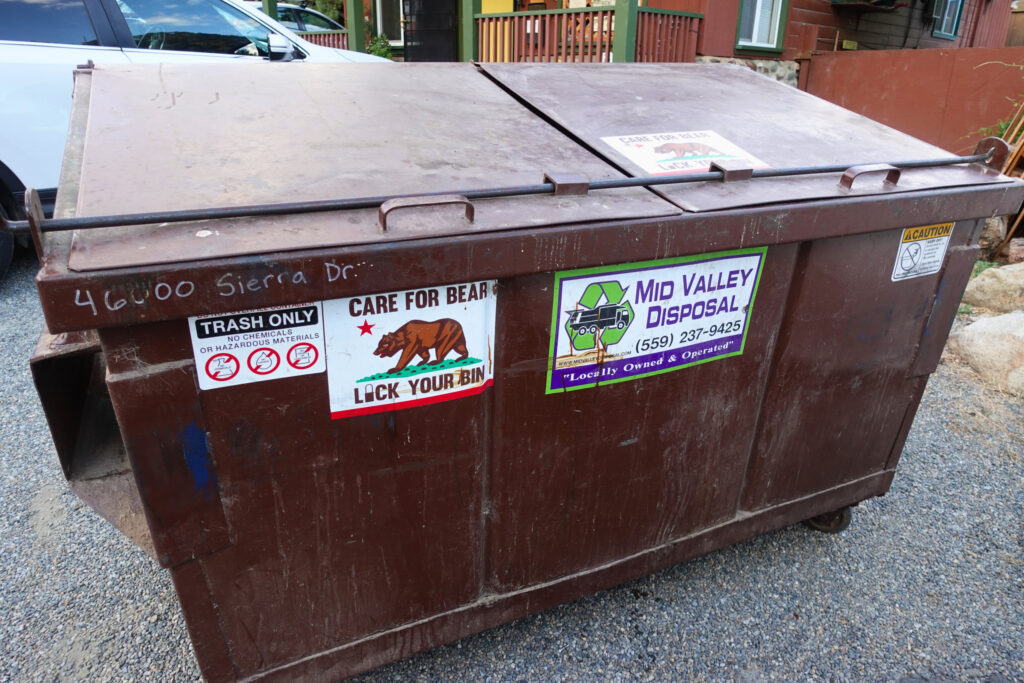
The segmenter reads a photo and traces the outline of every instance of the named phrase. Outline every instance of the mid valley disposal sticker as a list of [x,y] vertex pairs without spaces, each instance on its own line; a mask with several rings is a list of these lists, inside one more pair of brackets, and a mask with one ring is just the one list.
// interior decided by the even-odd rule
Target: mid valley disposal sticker
[[741,354],[767,248],[756,248],[556,273],[546,393],[576,390],[678,370],[696,364]]

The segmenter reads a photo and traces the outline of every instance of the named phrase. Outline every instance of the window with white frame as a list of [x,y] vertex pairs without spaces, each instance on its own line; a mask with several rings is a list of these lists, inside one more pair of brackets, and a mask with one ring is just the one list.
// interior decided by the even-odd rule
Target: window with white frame
[[376,13],[376,25],[377,33],[385,35],[393,47],[403,45],[404,37],[404,23],[403,4],[401,0],[376,0],[374,6]]
[[782,39],[785,4],[785,0],[741,0],[737,41],[737,46],[741,48],[770,49],[776,50],[782,48]]
[[952,40],[956,39],[961,18],[964,0],[936,0],[933,9],[933,15],[934,23],[932,33],[934,37]]

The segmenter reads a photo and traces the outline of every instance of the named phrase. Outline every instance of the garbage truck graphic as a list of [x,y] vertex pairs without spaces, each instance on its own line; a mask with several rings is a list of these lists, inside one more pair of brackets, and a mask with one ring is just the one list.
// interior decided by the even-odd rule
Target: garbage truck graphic
[[607,304],[596,308],[571,311],[566,311],[569,315],[568,327],[579,334],[594,334],[600,329],[612,327],[619,329],[625,328],[630,323],[630,309],[621,304]]

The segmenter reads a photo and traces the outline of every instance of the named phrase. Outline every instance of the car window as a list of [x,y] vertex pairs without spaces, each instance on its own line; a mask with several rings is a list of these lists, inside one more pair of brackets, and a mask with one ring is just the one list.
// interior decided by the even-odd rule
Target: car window
[[278,16],[277,18],[279,23],[288,28],[295,31],[300,31],[301,29],[297,20],[293,14],[291,8],[282,7],[278,7],[277,12]]
[[338,27],[325,18],[311,12],[300,10],[296,10],[301,17],[307,31],[315,31],[338,30]]
[[29,2],[22,0],[0,0],[0,40],[9,40],[77,45],[98,45],[96,34],[85,8],[81,0],[36,0]]
[[132,32],[134,41],[139,48],[259,56],[267,56],[268,29],[244,13],[218,0],[116,0]]

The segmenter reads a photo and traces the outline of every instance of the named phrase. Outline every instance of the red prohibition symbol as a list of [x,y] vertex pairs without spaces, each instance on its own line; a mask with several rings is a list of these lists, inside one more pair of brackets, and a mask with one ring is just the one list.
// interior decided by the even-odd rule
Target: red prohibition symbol
[[207,360],[205,367],[205,373],[212,379],[216,381],[228,381],[236,376],[240,368],[240,364],[237,358],[230,354],[226,353],[218,353]]
[[314,365],[318,359],[318,350],[314,345],[304,342],[300,342],[290,348],[287,355],[287,361],[293,368],[301,370],[306,369]]
[[276,370],[280,364],[280,356],[275,350],[265,347],[257,349],[250,353],[247,362],[249,369],[254,373],[260,375],[268,375]]

